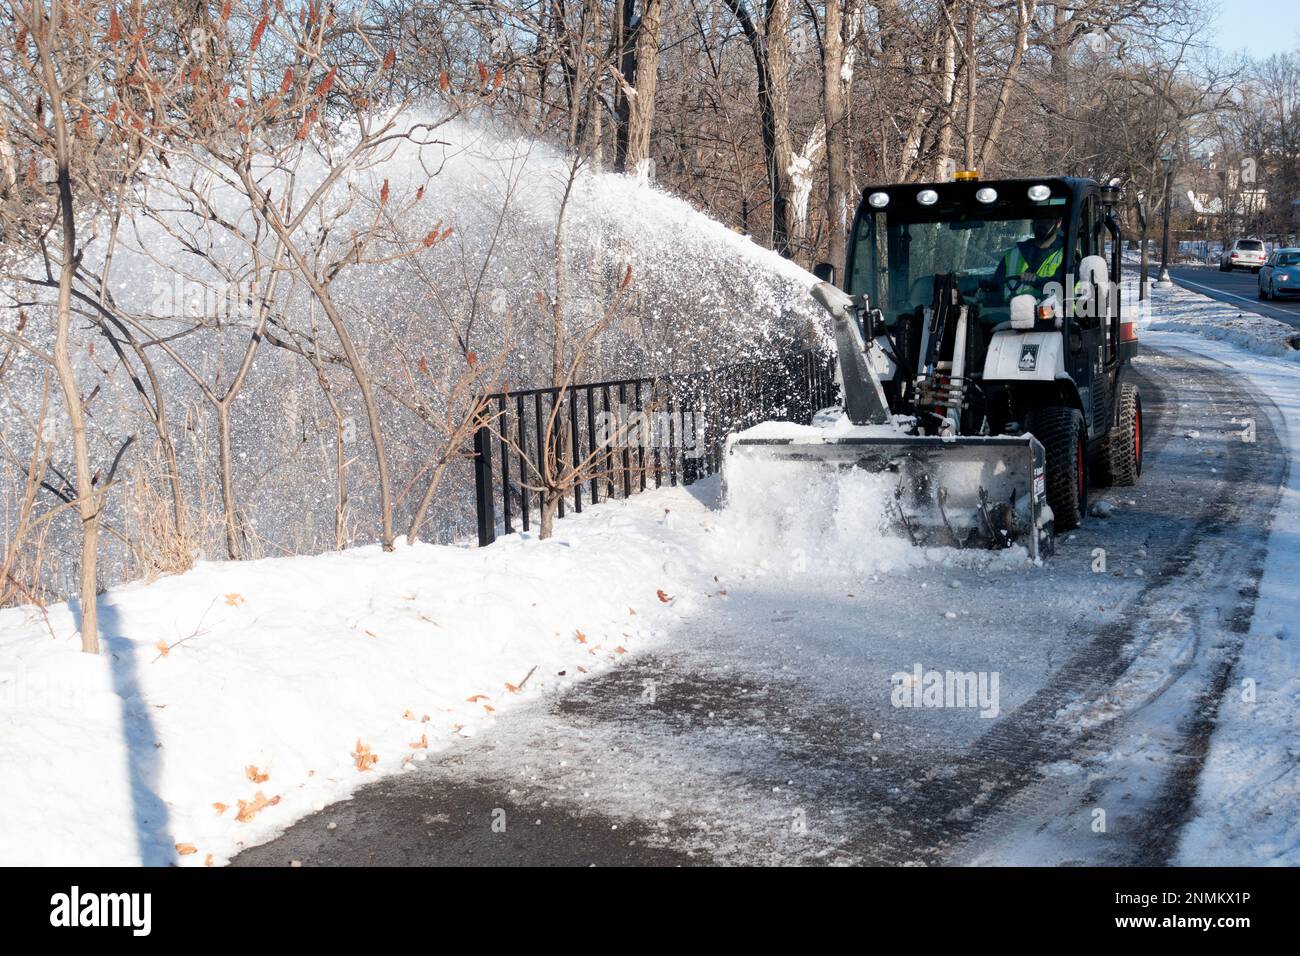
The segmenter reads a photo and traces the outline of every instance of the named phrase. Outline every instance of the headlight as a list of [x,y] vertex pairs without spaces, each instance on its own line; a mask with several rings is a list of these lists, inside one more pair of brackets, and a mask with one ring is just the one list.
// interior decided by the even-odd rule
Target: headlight
[[938,198],[937,192],[932,189],[926,189],[921,191],[917,195],[917,200],[920,204],[929,206],[935,204]]
[[1283,273],[1278,275],[1279,281],[1284,282],[1289,281],[1289,274]]
[[978,201],[986,204],[994,202],[997,198],[997,191],[989,187],[985,187],[976,191],[975,196]]
[[1047,185],[1041,184],[1032,185],[1028,190],[1028,197],[1031,201],[1040,202],[1049,198],[1051,194],[1051,190]]
[[874,192],[868,196],[868,203],[872,208],[881,209],[888,205],[890,198],[888,194],[883,192]]

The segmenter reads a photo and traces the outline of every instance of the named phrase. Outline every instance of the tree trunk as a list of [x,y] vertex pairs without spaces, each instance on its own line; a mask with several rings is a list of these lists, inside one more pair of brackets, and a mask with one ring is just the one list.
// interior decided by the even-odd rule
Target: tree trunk
[[845,12],[846,0],[826,0],[823,36],[823,112],[827,166],[827,189],[825,206],[828,240],[827,261],[834,265],[838,274],[842,274],[847,214],[848,170],[846,82],[844,77],[845,59],[844,35],[846,31]]
[[642,15],[636,30],[635,59],[635,95],[631,98],[626,155],[624,165],[626,170],[642,174],[650,155],[650,141],[655,110],[658,53],[662,24],[663,0],[642,0]]
[[975,33],[977,22],[977,13],[976,0],[966,0],[966,12],[964,53],[966,78],[965,105],[965,120],[963,134],[963,170],[973,170],[975,161],[975,128],[977,81],[978,75],[976,57],[977,50]]
[[224,521],[224,527],[228,558],[233,561],[242,560],[241,534],[233,483],[233,474],[229,406],[222,401],[215,405],[218,421],[218,430],[219,472]]
[[983,176],[993,157],[1001,134],[1001,129],[1013,90],[1018,77],[1027,43],[1028,29],[1036,11],[1036,0],[1017,0],[1017,28],[1011,58],[1001,83],[984,141],[980,150],[977,167]]
[[944,7],[944,16],[940,98],[939,109],[941,113],[939,132],[937,137],[934,169],[936,180],[942,181],[948,178],[951,159],[956,89],[956,42],[951,23],[951,8]]
[[789,21],[789,0],[768,0],[763,29],[761,33],[743,0],[725,0],[727,6],[736,17],[749,44],[755,61],[763,148],[771,201],[771,247],[783,256],[790,257],[790,224],[792,212],[790,197],[793,190],[790,175],[791,146],[788,119]]
[[62,239],[56,312],[56,335],[52,357],[69,419],[74,458],[77,507],[82,523],[82,555],[80,569],[81,636],[83,652],[99,654],[99,639],[97,616],[97,546],[100,522],[99,497],[93,484],[89,445],[79,384],[69,353],[72,287],[80,259],[78,249],[70,166],[71,145],[69,140],[61,82],[47,44],[52,41],[54,31],[47,20],[43,37],[34,34],[45,87],[50,96],[51,124],[53,128]]

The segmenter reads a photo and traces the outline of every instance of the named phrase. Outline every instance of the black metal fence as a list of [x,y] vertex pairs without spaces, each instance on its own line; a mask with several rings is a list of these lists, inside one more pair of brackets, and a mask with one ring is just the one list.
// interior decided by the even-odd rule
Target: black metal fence
[[498,534],[530,529],[539,521],[543,505],[543,453],[549,444],[559,472],[570,476],[556,504],[558,518],[604,500],[626,498],[652,486],[687,484],[719,470],[725,435],[767,420],[808,422],[817,410],[837,403],[833,355],[814,349],[783,357],[670,376],[578,384],[565,389],[545,388],[489,395],[493,421],[477,430],[474,439],[475,485],[478,539],[481,547],[493,542]]

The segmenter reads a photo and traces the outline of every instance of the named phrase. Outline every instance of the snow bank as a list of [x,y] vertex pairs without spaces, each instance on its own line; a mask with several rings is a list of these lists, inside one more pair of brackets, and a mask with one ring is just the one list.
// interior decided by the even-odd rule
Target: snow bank
[[1295,352],[1281,352],[1276,346],[1276,322],[1178,288],[1165,291],[1152,343],[1182,347],[1229,365],[1249,379],[1255,389],[1276,408],[1274,428],[1283,442],[1289,443],[1291,466],[1269,534],[1268,553],[1250,630],[1219,708],[1216,726],[1202,773],[1192,821],[1184,830],[1176,860],[1182,864],[1201,865],[1210,859],[1219,865],[1300,865],[1300,707],[1300,592],[1300,470],[1300,387]]
[[1207,343],[1192,336],[1164,333],[1155,338],[1161,344],[1176,344],[1231,365],[1277,408],[1276,432],[1289,445],[1291,466],[1269,534],[1268,553],[1250,630],[1219,708],[1216,726],[1201,777],[1194,818],[1184,831],[1177,858],[1181,864],[1200,865],[1211,859],[1218,865],[1300,865],[1300,675],[1300,538],[1300,432],[1300,381],[1293,361],[1253,356],[1221,343]]
[[1281,358],[1293,363],[1300,362],[1300,330],[1286,323],[1247,311],[1245,306],[1232,305],[1176,285],[1169,289],[1151,289],[1151,309],[1143,325],[1145,329],[1193,334],[1213,341],[1226,343],[1255,354]]
[[693,605],[678,576],[680,547],[662,536],[653,549],[629,545],[650,538],[665,514],[650,501],[598,510],[562,524],[559,538],[545,543],[516,535],[482,551],[423,545],[386,554],[373,547],[314,557],[203,565],[182,576],[111,590],[100,599],[104,652],[97,657],[79,653],[74,610],[58,605],[44,618],[31,608],[0,613],[0,863],[102,865],[222,863],[244,846],[266,840],[294,820],[381,775],[410,767],[462,737],[490,730],[497,713],[609,666],[648,646]]

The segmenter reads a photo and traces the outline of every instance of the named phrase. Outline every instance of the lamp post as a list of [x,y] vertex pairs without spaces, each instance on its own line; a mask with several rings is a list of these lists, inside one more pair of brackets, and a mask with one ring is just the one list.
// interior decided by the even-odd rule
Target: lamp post
[[1170,288],[1172,284],[1168,270],[1170,234],[1170,204],[1175,157],[1172,150],[1166,150],[1161,158],[1165,169],[1165,177],[1163,207],[1162,246],[1161,268],[1155,286],[1157,288]]

